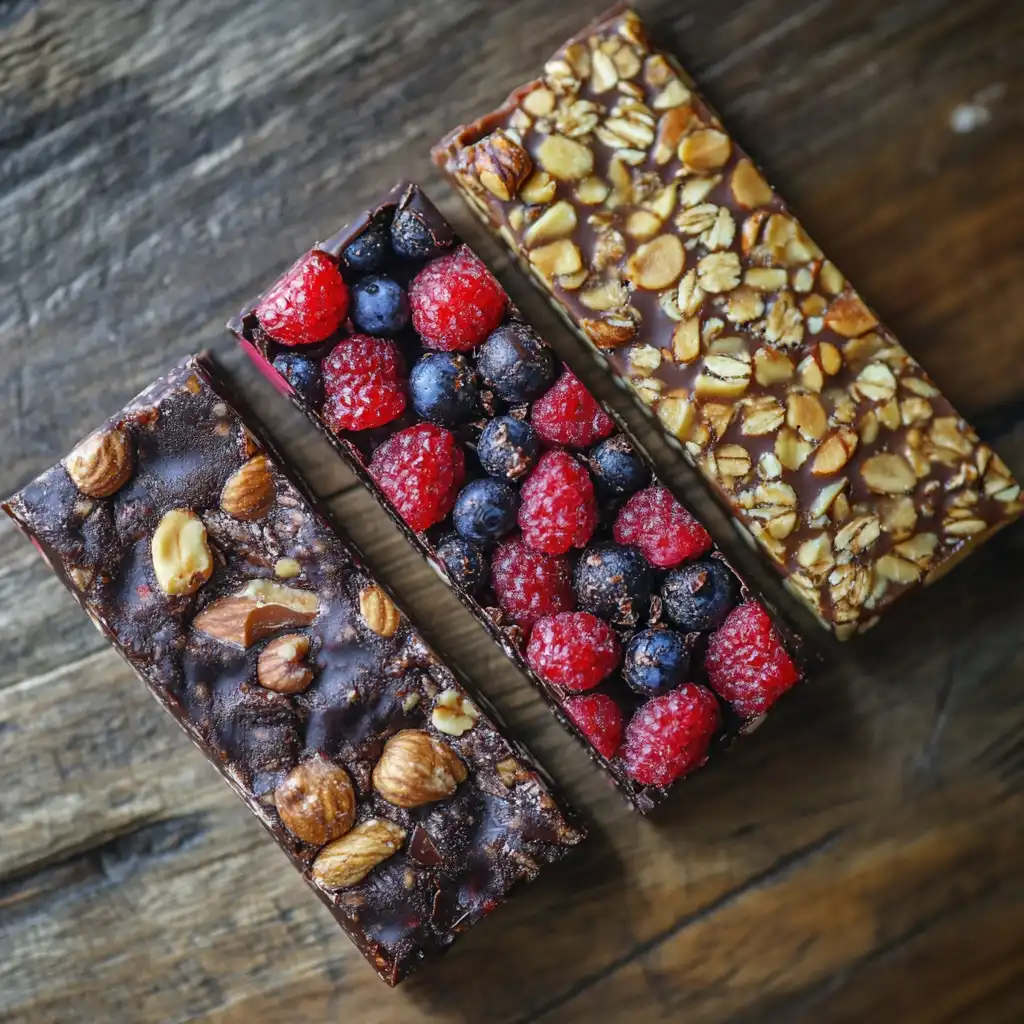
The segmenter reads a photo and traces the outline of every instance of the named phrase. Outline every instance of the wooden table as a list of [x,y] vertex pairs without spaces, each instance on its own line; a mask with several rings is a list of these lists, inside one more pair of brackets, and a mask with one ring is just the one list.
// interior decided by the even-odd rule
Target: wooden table
[[[1024,1020],[1024,529],[1009,530],[939,586],[909,602],[863,640],[841,648],[816,635],[825,661],[817,676],[715,770],[697,774],[651,822],[632,815],[503,657],[377,510],[319,437],[242,362],[220,325],[313,239],[326,235],[401,175],[420,179],[565,353],[581,354],[432,171],[427,148],[448,126],[490,107],[599,7],[597,0],[373,0],[6,0],[0,17],[0,494],[22,485],[183,353],[212,346],[408,608],[475,676],[593,821],[592,841],[395,993],[384,988],[252,819],[115,656],[9,523],[0,528],[0,1019],[17,1022],[463,1021],[468,1022],[1007,1022]],[[679,54],[825,246],[1016,471],[1024,474],[1024,4],[995,0],[650,0],[641,4],[655,36]],[[752,561],[699,488],[678,473],[720,538],[747,569]],[[611,398],[644,436],[649,433],[616,394]]]

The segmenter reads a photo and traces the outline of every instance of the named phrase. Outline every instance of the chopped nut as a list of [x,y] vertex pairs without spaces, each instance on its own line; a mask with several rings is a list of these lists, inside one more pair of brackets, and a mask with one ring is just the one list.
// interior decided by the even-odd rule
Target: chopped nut
[[704,357],[702,371],[695,384],[697,393],[702,396],[737,397],[745,392],[749,384],[752,368],[750,355],[746,352],[734,354],[708,355]]
[[735,252],[728,251],[708,254],[699,261],[697,268],[700,285],[707,293],[720,293],[729,291],[739,284],[741,277],[741,268],[739,258]]
[[762,297],[756,292],[747,286],[743,285],[728,293],[725,308],[726,315],[731,322],[739,324],[752,322],[764,313],[764,303]]
[[800,433],[806,439],[816,441],[823,437],[828,427],[828,417],[818,398],[812,394],[797,393],[788,395],[786,406],[786,421],[789,426]]
[[835,537],[835,547],[837,551],[848,551],[855,554],[868,550],[881,535],[881,525],[877,516],[870,514],[856,517],[852,519],[838,531]]
[[697,282],[696,270],[691,270],[683,276],[678,286],[676,302],[682,317],[691,317],[696,315],[702,306],[705,297],[704,292]]
[[921,571],[913,564],[890,553],[880,557],[876,563],[875,569],[878,576],[882,579],[901,584],[910,584],[916,582],[920,577]]
[[538,147],[536,157],[538,164],[554,178],[564,181],[580,180],[591,174],[593,169],[593,153],[588,147],[577,141],[556,133],[545,136]]
[[732,403],[710,402],[705,402],[700,409],[701,415],[711,429],[711,435],[717,442],[723,438],[731,423],[737,408]]
[[308,688],[314,677],[314,670],[304,662],[310,648],[309,638],[301,634],[291,634],[271,641],[260,653],[257,665],[257,677],[259,684],[265,688],[276,692],[290,694],[302,692]]
[[608,184],[598,177],[591,176],[583,179],[577,187],[576,192],[576,197],[579,202],[585,205],[597,205],[604,202],[610,191]]
[[923,532],[910,539],[894,545],[893,550],[903,558],[909,560],[922,569],[928,568],[938,544],[938,537],[932,532]]
[[521,100],[521,105],[527,112],[535,117],[541,118],[549,115],[554,111],[556,103],[556,96],[549,88],[537,87],[530,92]]
[[810,471],[817,476],[826,476],[837,472],[843,468],[852,456],[856,449],[859,441],[857,434],[846,428],[840,428],[826,439],[818,448]]
[[676,235],[664,234],[639,246],[629,260],[626,269],[627,275],[635,287],[646,290],[657,291],[666,288],[675,283],[682,273],[685,265],[685,252],[681,242]]
[[296,559],[289,557],[283,557],[276,560],[274,568],[275,576],[282,579],[289,579],[297,577],[301,574],[301,565]]
[[527,178],[520,188],[519,197],[523,202],[532,205],[542,205],[551,201],[555,197],[557,189],[557,183],[553,177],[543,170],[536,170]]
[[824,376],[820,365],[813,354],[805,357],[798,366],[797,371],[801,384],[809,390],[815,392],[820,392],[824,384]]
[[809,442],[802,440],[796,432],[788,428],[783,428],[777,435],[774,447],[775,454],[781,463],[786,469],[794,471],[800,468],[810,454],[812,446]]
[[647,149],[654,142],[655,136],[653,127],[641,120],[624,117],[611,117],[595,130],[595,134],[602,143],[612,149],[625,150],[636,150],[645,158]]
[[351,780],[346,769],[318,755],[294,767],[274,792],[274,801],[282,823],[296,837],[313,846],[321,846],[348,833],[354,823],[356,798]]
[[468,775],[465,765],[447,744],[420,730],[406,729],[389,738],[373,771],[372,779],[374,788],[384,799],[398,807],[413,808],[451,796]]
[[773,193],[770,187],[757,170],[751,161],[745,158],[737,163],[731,178],[731,188],[734,199],[739,205],[749,209],[768,204],[773,198]]
[[549,280],[556,276],[572,274],[580,270],[583,266],[580,250],[571,240],[565,238],[540,247],[529,252],[530,262]]
[[629,368],[632,373],[641,376],[649,376],[657,370],[662,360],[662,350],[649,345],[637,345],[629,352]]
[[209,579],[213,569],[213,559],[208,545],[205,525],[191,509],[180,508],[170,510],[163,515],[152,537],[151,552],[154,570],[159,587],[168,595],[176,596],[192,594]]
[[711,203],[705,203],[696,206],[685,208],[678,215],[675,222],[678,229],[687,234],[697,236],[709,230],[714,223],[720,208]]
[[700,173],[718,169],[728,161],[731,151],[731,141],[727,135],[715,129],[699,129],[685,137],[679,147],[679,158],[689,171]]
[[316,883],[328,889],[341,889],[350,887],[361,881],[376,866],[396,853],[407,835],[403,828],[385,819],[369,819],[356,826],[347,834],[324,847],[314,862],[311,874]]
[[680,206],[689,207],[703,203],[712,190],[718,185],[721,179],[721,175],[713,175],[705,177],[691,178],[684,183],[680,192]]
[[856,379],[854,386],[856,391],[865,399],[877,402],[885,402],[894,396],[896,392],[896,381],[890,369],[886,364],[879,362],[871,362],[864,367]]
[[120,426],[93,432],[75,447],[63,462],[65,468],[78,490],[89,497],[101,498],[111,496],[131,478],[133,471],[133,459],[130,439]]
[[764,522],[764,528],[770,537],[776,540],[783,540],[790,535],[797,523],[797,495],[790,485],[777,481],[760,483],[755,490],[753,496],[756,504],[747,511],[751,517]]
[[916,483],[916,477],[912,469],[901,456],[889,453],[883,453],[866,458],[860,469],[861,476],[870,489],[878,493],[897,494],[906,493],[912,490]]
[[902,379],[901,383],[904,388],[914,394],[924,397],[936,397],[940,395],[939,390],[929,382],[920,377],[910,376],[906,376]]
[[400,613],[388,595],[380,586],[372,585],[360,591],[359,600],[360,614],[367,626],[375,633],[384,637],[391,637],[396,633],[401,623]]
[[672,345],[672,356],[677,363],[687,364],[699,358],[701,348],[700,323],[698,317],[692,317],[678,323],[673,332]]
[[276,495],[276,488],[268,459],[265,455],[260,454],[248,460],[227,479],[221,492],[220,501],[221,508],[234,518],[249,521],[264,517],[273,506]]
[[603,349],[614,348],[626,343],[632,339],[636,332],[636,324],[631,318],[624,316],[611,316],[604,319],[595,319],[585,318],[580,321],[580,327],[591,341],[598,347]]
[[936,448],[945,449],[957,456],[966,458],[971,455],[975,442],[965,434],[961,427],[961,422],[955,417],[936,417],[932,422],[928,434],[929,439]]
[[455,689],[447,689],[438,696],[431,718],[433,726],[440,732],[457,737],[472,729],[479,717],[479,711],[474,704]]
[[505,201],[512,199],[532,170],[532,161],[524,148],[505,131],[498,129],[487,136],[473,147],[473,165],[481,185],[500,200]]
[[826,325],[837,334],[843,337],[852,338],[863,334],[877,326],[878,320],[864,304],[858,295],[850,290],[835,298],[831,304],[825,318]]
[[819,346],[819,357],[823,371],[833,377],[837,373],[842,369],[842,355],[836,347],[828,342],[822,342]]
[[799,347],[804,338],[804,328],[803,317],[791,294],[784,291],[778,294],[772,302],[765,322],[764,337],[770,343],[786,349]]
[[755,377],[758,383],[764,387],[790,380],[794,372],[794,368],[789,356],[783,352],[769,348],[759,348],[754,355]]
[[893,540],[901,540],[912,536],[917,523],[918,514],[914,502],[910,496],[902,496],[888,497],[880,499],[877,506],[881,519],[882,529],[893,536]]
[[843,290],[845,283],[843,277],[834,264],[829,261],[825,261],[822,265],[819,274],[819,281],[824,291],[830,295],[837,295]]
[[755,267],[747,270],[744,279],[748,286],[759,291],[770,292],[778,291],[785,288],[787,283],[786,271],[775,268],[767,268]]
[[548,207],[537,220],[532,223],[524,235],[524,243],[530,247],[569,235],[576,229],[578,223],[575,208],[568,202],[561,200]]
[[827,533],[820,532],[802,543],[798,548],[796,554],[796,561],[811,575],[817,577],[823,577],[829,573],[835,564],[830,541]]
[[766,436],[774,433],[782,424],[785,418],[785,411],[777,399],[771,396],[761,396],[747,400],[743,409],[741,431],[746,436]]
[[835,482],[824,486],[813,499],[809,509],[810,515],[814,518],[827,515],[835,501],[848,484],[846,477]]
[[628,300],[628,292],[622,281],[606,279],[592,285],[580,293],[579,298],[580,302],[589,309],[600,312],[616,309],[625,305]]
[[943,523],[943,530],[946,535],[956,537],[970,537],[983,532],[987,529],[987,524],[968,509],[960,508],[950,509]]
[[676,205],[678,190],[677,184],[673,182],[660,189],[645,202],[645,207],[663,221],[667,220],[671,215]]
[[660,230],[662,226],[662,219],[645,209],[639,209],[634,211],[628,216],[625,227],[626,233],[631,237],[641,240],[646,240],[654,237]]
[[721,446],[714,452],[719,476],[735,478],[743,478],[750,474],[752,468],[752,464],[749,452],[740,445],[732,444],[726,444]]
[[688,106],[678,105],[669,110],[660,118],[658,123],[653,155],[656,164],[662,166],[670,162],[676,154],[679,144],[694,118],[693,111]]
[[617,68],[611,58],[605,53],[599,50],[595,50],[592,55],[592,72],[590,80],[591,87],[595,93],[600,94],[614,89],[619,80]]
[[657,404],[656,413],[660,422],[672,435],[681,440],[688,437],[693,424],[694,416],[694,408],[692,402],[683,397],[673,396],[665,396]]
[[237,595],[220,598],[212,602],[195,618],[193,625],[197,630],[223,642],[246,648],[280,629],[307,626],[313,622],[319,610],[319,601],[316,594],[260,579],[250,581]]
[[925,399],[914,396],[903,400],[899,404],[900,420],[905,427],[926,422],[932,417],[932,405]]

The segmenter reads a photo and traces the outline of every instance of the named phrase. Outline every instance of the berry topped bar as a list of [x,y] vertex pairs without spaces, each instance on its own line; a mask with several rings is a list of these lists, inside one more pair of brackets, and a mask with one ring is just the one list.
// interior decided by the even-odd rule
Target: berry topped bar
[[496,111],[452,133],[435,150],[435,159],[488,226],[497,231],[598,358],[632,394],[729,507],[744,536],[762,546],[794,594],[841,640],[870,627],[898,596],[938,578],[981,542],[1022,513],[1021,492],[1002,460],[978,436],[812,240],[670,56],[651,47],[636,12],[619,5],[565,44],[545,66],[543,76],[519,88]]
[[161,379],[4,506],[105,635],[264,825],[383,979],[394,986],[427,955],[440,952],[545,865],[558,860],[583,838],[527,751],[507,738],[499,724],[432,651],[276,457],[235,411],[206,363],[193,358]]
[[415,186],[400,186],[357,223],[311,251],[230,325],[257,361],[324,433],[456,593],[640,810],[647,810],[679,779],[740,732],[749,730],[800,675],[777,628],[713,545],[707,532],[652,475],[650,464],[619,430],[614,421],[513,308],[500,284]]

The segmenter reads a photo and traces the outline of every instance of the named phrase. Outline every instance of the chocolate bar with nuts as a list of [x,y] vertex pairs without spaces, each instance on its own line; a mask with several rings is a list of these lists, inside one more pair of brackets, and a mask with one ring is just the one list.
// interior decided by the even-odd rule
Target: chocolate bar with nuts
[[500,284],[415,186],[401,185],[351,226],[312,250],[229,325],[251,356],[315,423],[421,552],[541,693],[563,725],[572,730],[636,808],[647,812],[683,776],[759,722],[766,709],[800,677],[778,627],[713,545],[710,535],[654,477],[649,460],[513,308]]
[[762,546],[790,589],[841,640],[870,627],[898,596],[936,579],[1022,511],[1021,491],[1003,461],[978,436],[808,235],[672,57],[650,46],[637,13],[618,5],[565,44],[545,66],[543,76],[514,91],[499,109],[455,131],[435,148],[435,158],[484,222],[502,237],[574,329],[724,501],[745,536]]
[[427,955],[445,951],[457,936],[584,837],[527,751],[506,737],[496,719],[429,647],[272,451],[243,421],[205,360],[191,359],[155,383],[4,506],[97,625],[272,835],[383,979],[394,986]]

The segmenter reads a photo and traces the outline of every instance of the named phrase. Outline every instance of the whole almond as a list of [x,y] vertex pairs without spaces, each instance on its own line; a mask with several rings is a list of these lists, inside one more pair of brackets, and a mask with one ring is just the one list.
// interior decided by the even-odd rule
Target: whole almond
[[280,629],[310,625],[319,611],[319,600],[316,594],[263,579],[250,581],[238,594],[217,599],[209,604],[193,621],[193,626],[198,630],[218,640],[246,648]]
[[281,820],[289,831],[303,841],[318,847],[342,837],[352,828],[355,816],[356,798],[351,779],[344,768],[319,755],[296,766],[276,788],[274,798]]
[[201,519],[189,508],[170,509],[161,519],[151,540],[151,552],[154,570],[159,587],[169,595],[187,595],[195,592],[212,575],[213,561],[207,540],[207,531]]
[[363,589],[359,596],[360,615],[371,630],[381,636],[390,637],[394,635],[401,623],[400,614],[388,595],[381,587],[375,585]]
[[257,678],[260,685],[276,692],[290,694],[302,692],[307,689],[314,677],[314,670],[305,662],[310,646],[309,638],[302,634],[290,634],[273,640],[260,652],[257,665]]
[[273,505],[276,494],[276,489],[266,456],[261,454],[250,459],[231,475],[225,483],[221,495],[220,503],[223,510],[233,517],[242,520],[253,520],[261,518],[269,512]]
[[80,492],[91,497],[100,498],[112,495],[130,479],[133,471],[133,459],[130,441],[122,429],[115,427],[93,432],[76,446],[64,461],[64,467]]
[[312,879],[325,888],[338,889],[350,887],[361,881],[374,867],[397,853],[406,836],[405,829],[385,819],[368,819],[355,827],[345,835],[324,847],[314,862],[312,869]]
[[399,807],[410,808],[443,799],[453,794],[458,786],[467,776],[466,767],[447,744],[420,730],[403,730],[389,739],[373,772],[373,784],[375,789],[385,800]]

